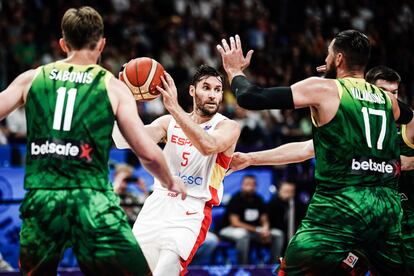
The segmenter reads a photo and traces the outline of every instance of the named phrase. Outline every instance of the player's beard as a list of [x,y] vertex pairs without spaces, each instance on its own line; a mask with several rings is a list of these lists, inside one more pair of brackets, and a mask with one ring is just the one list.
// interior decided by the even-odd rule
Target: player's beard
[[209,102],[201,102],[201,101],[196,95],[195,100],[197,110],[202,114],[199,115],[204,116],[212,116],[218,112],[219,107],[220,103],[214,104],[216,104],[216,108],[213,110],[206,108],[205,105]]
[[331,62],[328,66],[327,64],[327,69],[324,76],[326,78],[332,79],[336,79],[337,77],[337,70],[335,65],[334,62]]
[[202,116],[211,116],[217,113],[218,111],[219,106],[217,105],[215,109],[213,111],[206,108],[203,107],[205,106],[199,106],[198,108],[200,111]]

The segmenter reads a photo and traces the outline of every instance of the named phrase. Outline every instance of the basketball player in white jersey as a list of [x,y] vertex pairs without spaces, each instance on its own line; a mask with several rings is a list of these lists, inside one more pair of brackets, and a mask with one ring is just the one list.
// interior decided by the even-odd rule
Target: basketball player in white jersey
[[[217,70],[211,67],[203,65],[198,68],[189,87],[189,92],[193,99],[193,113],[186,113],[179,105],[177,99],[177,89],[171,76],[167,73],[163,79],[163,88],[157,88],[162,94],[165,107],[171,114],[163,116],[146,126],[146,130],[155,142],[165,142],[164,154],[172,174],[181,178],[187,187],[187,198],[183,200],[175,193],[163,188],[158,180],[154,180],[154,191],[146,200],[133,228],[133,232],[137,239],[154,275],[184,275],[187,267],[198,248],[204,240],[211,223],[211,212],[212,206],[219,205],[222,197],[223,189],[222,182],[231,160],[240,132],[240,126],[234,121],[229,119],[217,112],[223,97],[223,78]],[[120,142],[115,141],[118,147]]]

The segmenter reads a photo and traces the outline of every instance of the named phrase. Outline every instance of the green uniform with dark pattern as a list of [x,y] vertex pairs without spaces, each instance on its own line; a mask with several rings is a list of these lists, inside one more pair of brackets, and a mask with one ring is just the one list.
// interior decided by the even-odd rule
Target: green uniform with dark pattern
[[[402,171],[399,181],[399,190],[401,194],[401,201],[403,212],[403,216],[401,224],[404,253],[404,259],[406,266],[407,271],[407,275],[414,275],[414,171]],[[408,156],[414,156],[414,144],[411,143],[407,137],[406,132],[406,125],[402,125],[400,131],[400,147],[401,155]]]
[[401,275],[402,261],[400,239],[401,206],[397,186],[397,176],[400,170],[398,137],[394,120],[391,101],[385,93],[361,79],[345,78],[336,80],[340,97],[340,104],[334,118],[325,125],[318,127],[314,126],[313,137],[316,160],[315,178],[317,182],[316,190],[302,224],[290,242],[287,251],[283,270],[289,275],[339,275],[338,268],[342,266],[350,251],[369,262],[371,271],[377,272],[381,275]]
[[148,270],[146,261],[127,222],[126,216],[119,205],[119,197],[115,195],[108,177],[108,158],[111,145],[111,134],[115,119],[107,92],[107,83],[112,76],[109,72],[97,65],[72,65],[61,61],[40,67],[28,93],[26,104],[27,130],[27,147],[25,187],[28,191],[20,209],[23,222],[20,237],[20,263],[23,274],[32,275],[55,275],[64,249],[72,247],[82,271],[87,275],[145,275]]

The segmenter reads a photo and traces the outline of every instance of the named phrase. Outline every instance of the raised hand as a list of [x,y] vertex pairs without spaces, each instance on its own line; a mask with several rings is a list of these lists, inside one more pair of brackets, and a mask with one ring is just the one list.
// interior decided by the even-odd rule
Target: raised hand
[[223,67],[228,75],[230,83],[234,76],[239,75],[243,75],[243,70],[249,66],[250,62],[253,52],[253,50],[249,50],[246,56],[243,55],[243,52],[240,38],[237,34],[235,38],[231,36],[229,40],[230,46],[225,39],[222,39],[222,45],[219,44],[216,46],[222,58]]

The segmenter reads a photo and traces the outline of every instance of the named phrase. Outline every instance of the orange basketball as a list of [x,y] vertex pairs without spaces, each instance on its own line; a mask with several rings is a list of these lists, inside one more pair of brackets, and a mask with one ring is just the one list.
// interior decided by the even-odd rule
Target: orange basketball
[[164,74],[164,69],[162,65],[155,60],[151,58],[145,57],[133,59],[126,64],[122,72],[119,77],[120,80],[124,81],[131,91],[137,101],[148,101],[157,98],[160,94],[156,88],[156,86],[162,87],[161,76],[165,75]]

